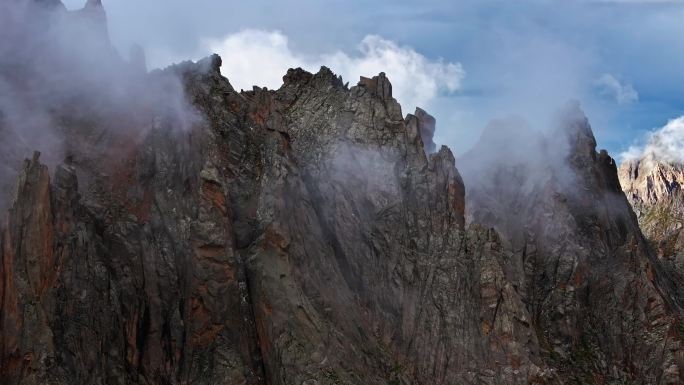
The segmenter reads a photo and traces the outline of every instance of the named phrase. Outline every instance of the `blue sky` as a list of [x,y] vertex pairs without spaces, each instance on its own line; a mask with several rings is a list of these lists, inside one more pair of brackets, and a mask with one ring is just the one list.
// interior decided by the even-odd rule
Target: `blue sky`
[[[151,66],[159,66],[187,58],[198,58],[215,50],[229,58],[223,72],[238,89],[253,83],[274,87],[289,66],[315,67],[326,64],[355,84],[360,71],[374,71],[385,65],[406,113],[419,103],[438,118],[436,140],[462,154],[476,140],[481,129],[493,118],[520,115],[542,130],[549,126],[548,117],[569,98],[579,99],[592,124],[599,145],[615,156],[644,140],[647,133],[684,114],[684,3],[679,1],[637,0],[607,1],[450,1],[362,0],[332,1],[314,0],[229,2],[216,0],[103,0],[109,16],[112,39],[124,54],[133,42],[145,46]],[[84,0],[68,0],[64,3],[71,8],[82,6]]]

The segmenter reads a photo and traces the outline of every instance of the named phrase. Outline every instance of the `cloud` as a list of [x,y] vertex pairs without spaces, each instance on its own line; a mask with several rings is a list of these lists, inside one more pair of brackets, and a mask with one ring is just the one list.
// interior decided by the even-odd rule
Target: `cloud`
[[[193,106],[188,103],[181,80],[171,71],[148,74],[144,67],[122,60],[110,44],[106,12],[94,2],[77,11],[67,11],[59,1],[0,1],[0,70],[0,189],[0,211],[7,207],[14,182],[23,160],[35,150],[42,152],[41,161],[52,168],[68,155],[76,162],[90,160],[94,152],[103,157],[119,155],[121,149],[114,144],[124,142],[114,139],[123,134],[128,140],[143,139],[146,133],[162,124],[162,128],[186,130],[201,119]],[[68,139],[82,135],[97,139],[92,144],[94,149],[82,153],[83,147],[72,145],[81,141]]]
[[684,163],[684,116],[669,121],[665,126],[650,133],[646,136],[645,145],[639,146],[632,146],[626,151],[621,154],[622,161],[626,161],[643,159],[652,160],[657,160],[670,163]]
[[346,79],[354,80],[363,75],[373,75],[384,71],[392,82],[398,100],[410,106],[425,106],[440,93],[453,93],[461,88],[461,83],[465,75],[465,71],[460,63],[446,63],[442,60],[431,61],[411,48],[400,46],[393,42],[374,35],[365,36],[359,47],[360,56],[349,56],[341,52],[323,58],[323,62],[327,62],[334,68],[338,68]]
[[255,85],[276,89],[282,84],[282,77],[288,68],[299,67],[315,72],[323,65],[327,66],[352,84],[356,84],[360,76],[373,76],[384,71],[392,82],[394,95],[403,106],[410,109],[417,106],[429,108],[431,103],[440,95],[453,93],[461,88],[465,72],[460,63],[446,62],[442,59],[430,60],[410,47],[401,45],[376,35],[369,35],[362,39],[354,55],[341,51],[309,55],[290,49],[288,37],[279,31],[269,31],[248,29],[217,40],[205,40],[203,50],[219,53],[223,59],[223,72],[237,89],[248,89]]
[[282,84],[282,78],[288,68],[295,67],[306,67],[307,61],[303,56],[298,56],[290,50],[287,36],[278,31],[267,31],[248,29],[225,37],[219,40],[208,40],[204,42],[205,50],[204,55],[211,52],[218,53],[222,58],[222,73],[228,77],[232,85],[239,89],[251,89],[254,85],[276,89]]
[[603,74],[596,82],[598,88],[599,86],[601,94],[613,96],[619,105],[628,104],[638,101],[638,93],[631,84],[622,84],[617,78],[610,74]]

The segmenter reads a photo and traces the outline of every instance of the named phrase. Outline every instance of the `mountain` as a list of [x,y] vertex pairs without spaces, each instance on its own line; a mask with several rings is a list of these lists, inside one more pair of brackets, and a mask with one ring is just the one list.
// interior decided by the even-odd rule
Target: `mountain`
[[[576,103],[571,103],[557,115],[557,126],[546,136],[533,132],[518,121],[497,122],[486,129],[480,142],[460,160],[459,167],[465,179],[468,221],[492,227],[501,235],[509,255],[504,268],[533,317],[541,351],[562,375],[564,383],[676,383],[680,381],[676,362],[680,361],[679,342],[668,341],[677,326],[682,307],[682,286],[676,275],[655,256],[644,239],[630,205],[620,188],[615,161],[604,151],[596,152],[596,143],[588,121]],[[652,344],[655,340],[674,355],[664,361]],[[626,368],[615,363],[631,361]]]
[[628,160],[622,163],[619,170],[619,177],[626,195],[631,202],[647,205],[669,200],[680,195],[684,178],[684,165],[676,163],[658,160],[653,155],[645,158],[636,160]]
[[[299,69],[288,69],[280,89],[237,92],[221,73],[221,58],[216,55],[150,73],[111,54],[108,44],[94,56],[89,45],[88,66],[53,66],[46,73],[26,55],[24,69],[2,72],[4,88],[21,106],[0,98],[0,134],[23,137],[21,150],[3,155],[6,172],[19,171],[2,199],[9,208],[0,227],[0,374],[3,384],[285,384],[308,385],[371,384],[681,384],[684,367],[684,294],[673,271],[649,247],[619,183],[616,163],[603,151],[598,153],[589,122],[575,103],[559,114],[556,132],[547,137],[527,130],[521,121],[503,122],[487,129],[475,149],[456,161],[449,148],[434,146],[435,119],[422,109],[405,116],[384,73],[362,79],[352,88],[325,66],[315,74]],[[60,139],[44,143],[26,140],[28,128]],[[46,149],[19,163],[19,158],[32,145]],[[44,119],[34,121],[25,111],[40,111]],[[92,76],[111,87],[84,81]]]
[[671,161],[661,160],[652,154],[639,159],[627,160],[620,165],[619,176],[622,187],[636,213],[644,235],[648,238],[660,259],[674,270],[684,275],[684,234],[681,229],[684,224],[684,196],[681,188],[684,181],[684,165]]

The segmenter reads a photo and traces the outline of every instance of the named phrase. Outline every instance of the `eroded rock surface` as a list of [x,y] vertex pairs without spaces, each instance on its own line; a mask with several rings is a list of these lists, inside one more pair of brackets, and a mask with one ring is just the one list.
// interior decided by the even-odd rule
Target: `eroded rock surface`
[[[527,141],[528,136],[518,122],[498,128],[493,126],[483,136],[483,141],[460,161],[467,187],[467,208],[470,221],[491,226],[499,232],[510,255],[504,266],[507,279],[515,285],[532,317],[542,356],[566,383],[680,383],[683,353],[680,346],[682,303],[681,287],[668,269],[654,254],[643,237],[631,208],[620,187],[615,161],[604,151],[595,152],[596,143],[587,120],[577,105],[571,104],[559,115],[559,125],[548,137],[536,142]],[[523,150],[508,157],[481,155],[498,153],[502,144]],[[484,177],[473,173],[484,169],[490,170]],[[536,157],[525,156],[525,151],[535,151]],[[492,135],[498,136],[496,141],[485,140]]]
[[[197,64],[185,63],[171,69],[185,80],[190,97],[208,118],[188,132],[179,133],[162,117],[155,118],[144,142],[131,145],[118,137],[94,146],[119,146],[115,158],[112,151],[84,152],[81,147],[71,148],[68,163],[58,167],[53,182],[38,157],[26,162],[3,240],[3,377],[10,383],[244,383],[248,384],[435,383],[502,381],[517,383],[544,376],[543,363],[509,340],[515,335],[535,339],[520,298],[502,278],[500,241],[494,232],[479,228],[464,229],[464,186],[447,147],[427,158],[415,117],[403,119],[388,87],[346,87],[326,68],[313,75],[297,69],[289,72],[280,91],[256,89],[239,95],[219,73],[220,58],[213,57]],[[511,323],[516,316],[529,324],[525,328]],[[369,81],[389,84],[382,75]],[[77,175],[88,181],[79,187]]]
[[[78,108],[55,108],[66,159],[49,170],[38,153],[22,164],[1,231],[0,298],[0,374],[3,384],[261,384],[304,385],[379,384],[681,384],[681,297],[671,274],[647,247],[618,182],[614,161],[605,153],[596,153],[592,131],[579,109],[569,109],[555,138],[568,153],[563,158],[539,152],[538,162],[511,163],[513,170],[476,155],[458,162],[466,177],[465,186],[450,149],[433,145],[435,119],[420,109],[405,118],[385,74],[363,79],[351,88],[326,67],[314,74],[296,68],[288,71],[279,90],[256,89],[238,94],[220,72],[221,57],[213,56],[196,63],[188,62],[146,75],[139,65],[134,71],[142,85],[174,86],[160,79],[179,79],[197,119],[184,120],[161,99],[158,106],[146,99],[130,115],[89,109],[88,99]],[[101,14],[100,1],[90,1],[86,9]],[[540,149],[536,143],[522,147],[521,154]],[[507,147],[516,141],[493,136]],[[6,154],[2,162],[12,163],[17,154]]]
[[684,225],[684,194],[681,187],[684,182],[684,166],[680,164],[661,160],[652,154],[641,159],[627,160],[620,165],[619,172],[620,183],[637,216],[641,229],[655,251],[658,258],[670,271],[680,287],[684,287],[684,233],[682,229]]

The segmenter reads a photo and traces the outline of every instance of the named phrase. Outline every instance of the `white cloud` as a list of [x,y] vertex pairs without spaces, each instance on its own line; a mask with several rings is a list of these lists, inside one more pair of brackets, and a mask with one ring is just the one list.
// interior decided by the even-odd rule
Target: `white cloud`
[[638,93],[631,84],[622,84],[617,78],[610,74],[604,74],[595,82],[600,89],[602,94],[606,94],[614,97],[618,104],[627,104],[638,101]]
[[220,40],[208,40],[204,42],[205,50],[204,54],[211,52],[219,54],[222,58],[222,72],[230,81],[232,85],[238,89],[251,89],[254,85],[276,89],[282,84],[282,78],[288,68],[306,66],[306,61],[303,57],[295,55],[290,49],[287,36],[277,31],[267,31],[248,29],[228,36]]
[[648,134],[646,138],[646,144],[642,146],[632,146],[626,151],[621,154],[621,158],[625,161],[642,159],[651,160],[657,160],[672,163],[684,163],[684,116],[671,120],[663,127]]
[[353,55],[341,51],[311,55],[295,52],[289,46],[287,36],[280,32],[249,29],[228,36],[219,40],[209,40],[204,42],[205,50],[218,53],[223,59],[222,71],[237,89],[249,89],[254,85],[265,86],[272,89],[278,89],[282,83],[282,77],[288,68],[301,67],[314,73],[323,65],[329,67],[352,85],[356,84],[360,76],[373,76],[384,71],[392,83],[394,96],[403,106],[406,112],[417,106],[429,108],[431,103],[441,94],[454,92],[460,89],[465,73],[461,63],[447,63],[440,59],[430,60],[410,47],[401,45],[376,35],[368,35],[362,41]]

